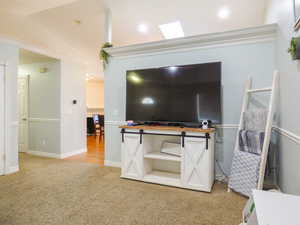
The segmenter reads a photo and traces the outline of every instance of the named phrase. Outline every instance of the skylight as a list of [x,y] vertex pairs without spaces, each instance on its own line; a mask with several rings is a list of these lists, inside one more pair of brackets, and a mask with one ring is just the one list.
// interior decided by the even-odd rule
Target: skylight
[[184,37],[184,34],[180,21],[176,21],[171,23],[159,25],[159,27],[162,33],[165,38],[166,39],[170,39]]
[[220,9],[218,13],[218,17],[221,19],[226,19],[230,16],[231,12],[229,8],[228,7],[224,7]]

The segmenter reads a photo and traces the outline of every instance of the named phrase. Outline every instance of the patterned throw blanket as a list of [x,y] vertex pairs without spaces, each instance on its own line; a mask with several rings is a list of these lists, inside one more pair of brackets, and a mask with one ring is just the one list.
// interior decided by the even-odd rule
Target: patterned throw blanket
[[241,151],[235,151],[233,160],[232,164],[231,173],[229,179],[229,188],[246,196],[250,197],[252,193],[252,190],[257,188],[257,186],[259,175],[260,164],[261,158],[259,155]]
[[248,130],[239,130],[239,148],[236,152],[235,150],[232,164],[231,173],[229,179],[229,187],[237,192],[249,197],[251,196],[252,190],[256,188],[258,183],[259,173],[261,158],[262,149],[264,140],[264,132],[260,131]]
[[239,133],[239,150],[242,151],[251,153],[259,155],[261,155],[262,151],[265,133],[261,131],[245,130],[240,130]]

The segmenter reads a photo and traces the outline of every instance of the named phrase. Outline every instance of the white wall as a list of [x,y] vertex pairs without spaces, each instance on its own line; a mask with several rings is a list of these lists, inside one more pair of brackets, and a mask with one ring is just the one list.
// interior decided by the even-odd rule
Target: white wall
[[104,82],[102,81],[90,80],[86,82],[86,99],[88,114],[99,113],[99,114],[103,114],[104,112]]
[[[300,66],[299,61],[292,61],[290,55],[286,52],[289,46],[290,40],[293,36],[299,36],[299,33],[294,33],[293,28],[294,23],[293,4],[293,0],[270,0],[268,5],[266,17],[266,23],[278,23],[279,27],[278,34],[278,39],[276,47],[276,60],[278,68],[280,72],[280,98],[278,110],[280,113],[279,126],[297,136],[300,136],[300,106],[299,108],[300,91],[299,87],[300,81]],[[295,194],[300,194],[300,175],[299,171],[300,165],[300,145],[285,136],[279,136],[279,167],[280,167],[279,174],[279,182],[281,187],[284,192]]]
[[[27,64],[20,65],[18,75],[29,75],[29,96],[28,100],[29,120],[29,152],[36,151],[44,153],[56,154],[60,155],[60,94],[60,80],[61,78],[60,63],[58,60],[55,62],[51,62]],[[39,72],[41,68],[47,68],[47,72],[43,73]]]
[[[105,119],[106,123],[105,128],[105,160],[108,162],[119,163],[121,159],[121,139],[119,126],[121,121],[125,121],[126,91],[126,70],[140,69],[176,65],[182,65],[222,61],[222,79],[223,91],[222,96],[223,110],[223,124],[238,124],[240,113],[245,82],[250,74],[253,78],[254,82],[254,87],[259,88],[271,85],[272,75],[275,68],[275,41],[266,41],[254,43],[239,43],[222,46],[216,46],[184,51],[174,51],[170,53],[157,53],[144,56],[117,57],[111,59],[110,63],[105,73]],[[216,156],[225,171],[228,175],[230,169],[236,132],[234,128],[227,127],[218,131],[218,142],[216,148]]]
[[7,129],[8,133],[7,140],[8,140],[7,145],[7,152],[8,150],[7,159],[6,172],[10,173],[11,172],[15,172],[18,168],[18,149],[17,145],[18,141],[18,137],[17,126],[18,122],[17,103],[17,76],[18,54],[18,47],[14,44],[3,42],[0,41],[0,61],[8,64],[6,74],[6,81],[7,87],[6,94],[9,101],[7,105]]
[[[61,152],[63,156],[67,156],[72,154],[81,152],[86,151],[86,101],[85,72],[84,67],[77,63],[65,60],[62,60],[61,63]],[[72,103],[73,100],[77,100],[77,104]]]

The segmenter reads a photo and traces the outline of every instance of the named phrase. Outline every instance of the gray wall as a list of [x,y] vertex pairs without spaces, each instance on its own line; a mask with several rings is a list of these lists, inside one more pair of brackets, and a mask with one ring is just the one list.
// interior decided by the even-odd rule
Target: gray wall
[[18,122],[17,111],[17,67],[19,59],[18,57],[19,51],[17,45],[5,42],[0,41],[0,61],[8,64],[6,77],[7,87],[7,96],[9,96],[9,104],[7,104],[7,112],[8,110],[7,116],[8,136],[9,140],[7,144],[8,144],[8,161],[7,170],[14,170],[14,168],[18,168],[18,157],[17,136],[18,138],[17,129]]
[[[287,52],[291,37],[299,35],[299,34],[293,32],[294,17],[293,10],[293,0],[270,0],[269,3],[266,18],[266,23],[272,23],[276,22],[279,26],[278,37],[276,52],[276,59],[278,68],[280,72],[280,98],[278,110],[280,116],[278,126],[299,136],[300,134],[300,110],[299,106],[300,92],[299,86],[300,82],[300,68],[299,61],[292,61],[290,56]],[[300,194],[300,175],[299,171],[300,167],[300,145],[285,136],[279,135],[278,145],[279,155],[279,184],[283,191],[292,194]]]
[[[60,154],[60,81],[61,77],[60,66],[60,60],[55,62],[36,63],[30,64],[24,64],[19,66],[19,75],[29,75],[29,96],[28,100],[29,120],[29,151],[36,151],[49,153]],[[43,73],[40,72],[40,68],[47,68],[47,72]]]
[[[116,163],[121,161],[121,150],[120,131],[118,127],[120,123],[115,121],[125,121],[126,82],[125,78],[126,70],[147,68],[164,66],[179,65],[202,63],[220,61],[222,62],[223,108],[223,124],[238,124],[243,96],[244,85],[249,75],[253,77],[254,82],[253,86],[257,88],[261,87],[270,86],[272,79],[272,74],[275,67],[275,43],[271,41],[264,42],[239,44],[220,47],[214,47],[202,49],[180,52],[165,53],[148,56],[142,56],[126,58],[112,58],[105,74],[105,118],[106,122],[105,147],[105,160]],[[228,128],[218,130],[217,147],[217,158],[225,171],[229,173],[232,157],[236,129]]]

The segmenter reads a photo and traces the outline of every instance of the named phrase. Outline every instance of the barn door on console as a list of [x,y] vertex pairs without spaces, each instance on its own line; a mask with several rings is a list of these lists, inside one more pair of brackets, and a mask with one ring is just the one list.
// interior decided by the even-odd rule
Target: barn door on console
[[140,135],[136,134],[124,134],[124,140],[122,148],[122,176],[131,178],[142,179],[143,177],[143,157],[142,144],[140,144]]
[[208,150],[206,150],[206,139],[196,138],[190,138],[186,137],[185,140],[185,145],[183,150],[182,177],[182,182],[184,186],[201,190],[207,186],[207,174],[209,170]]

